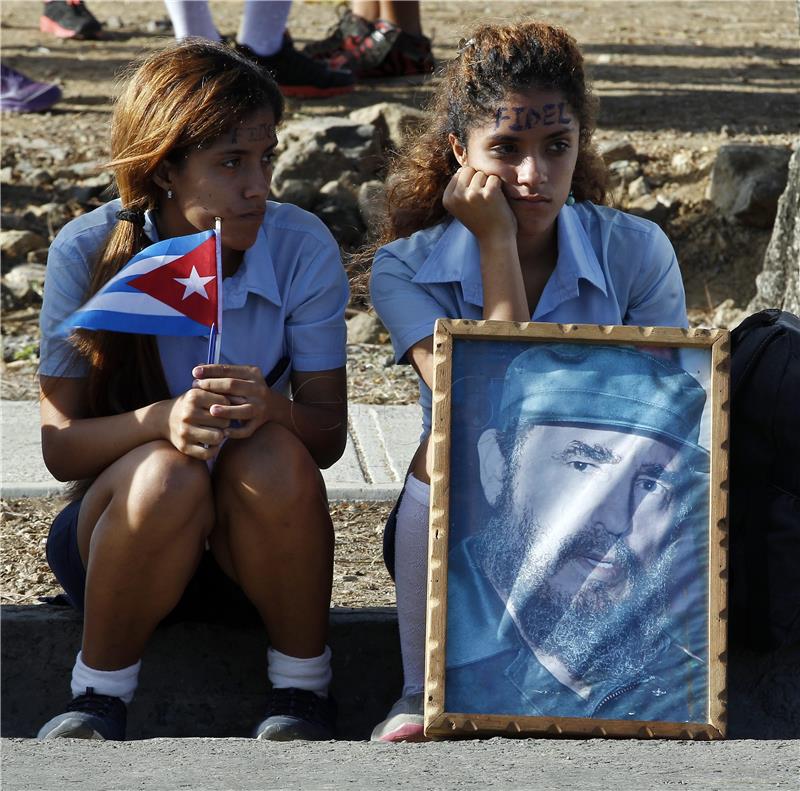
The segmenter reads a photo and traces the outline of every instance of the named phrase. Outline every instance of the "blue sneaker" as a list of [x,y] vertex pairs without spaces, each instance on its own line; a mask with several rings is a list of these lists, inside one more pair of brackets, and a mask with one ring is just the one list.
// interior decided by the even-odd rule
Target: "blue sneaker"
[[53,718],[42,727],[37,735],[37,739],[70,738],[105,740],[125,740],[127,709],[126,704],[117,697],[95,694],[93,688],[89,687],[84,694],[74,698],[68,706],[65,712]]
[[311,691],[294,688],[280,688],[271,690],[268,698],[266,717],[257,727],[254,736],[259,740],[285,741],[300,740],[331,740],[335,738],[336,704],[332,698],[323,698]]

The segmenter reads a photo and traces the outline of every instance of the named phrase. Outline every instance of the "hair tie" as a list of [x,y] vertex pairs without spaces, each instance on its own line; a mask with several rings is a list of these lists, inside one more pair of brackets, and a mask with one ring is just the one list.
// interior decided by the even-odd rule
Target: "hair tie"
[[145,224],[145,216],[143,210],[123,209],[116,213],[117,220],[130,222],[139,227],[143,228]]

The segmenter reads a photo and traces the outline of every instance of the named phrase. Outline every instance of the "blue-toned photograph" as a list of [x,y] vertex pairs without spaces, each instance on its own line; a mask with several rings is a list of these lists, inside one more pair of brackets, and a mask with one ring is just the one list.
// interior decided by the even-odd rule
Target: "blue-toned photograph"
[[708,719],[708,535],[710,444],[710,350],[577,342],[455,338],[452,354],[450,485],[445,666],[445,711],[458,713],[703,723]]

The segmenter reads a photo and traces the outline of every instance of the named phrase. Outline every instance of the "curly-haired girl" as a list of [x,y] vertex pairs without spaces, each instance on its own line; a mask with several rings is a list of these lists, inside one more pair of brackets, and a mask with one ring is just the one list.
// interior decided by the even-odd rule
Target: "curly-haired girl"
[[412,364],[418,374],[423,418],[422,442],[410,466],[403,493],[387,526],[384,545],[388,564],[396,582],[404,676],[403,695],[371,735],[375,741],[421,740],[427,540],[430,460],[427,441],[430,430],[433,326],[438,317],[517,321],[686,326],[684,289],[673,248],[655,224],[605,206],[607,170],[592,145],[596,106],[584,77],[583,58],[574,40],[563,29],[538,22],[480,26],[460,47],[457,57],[447,65],[423,131],[400,151],[390,172],[389,214],[372,269],[371,292],[375,308],[391,334],[397,361]]

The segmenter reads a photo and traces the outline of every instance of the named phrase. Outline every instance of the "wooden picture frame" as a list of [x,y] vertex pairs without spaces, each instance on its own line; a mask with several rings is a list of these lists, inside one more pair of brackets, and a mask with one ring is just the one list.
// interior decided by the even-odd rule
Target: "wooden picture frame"
[[723,330],[438,320],[435,331],[425,705],[425,733],[432,737],[555,735],[698,739],[724,739],[726,716],[728,414],[729,334]]

